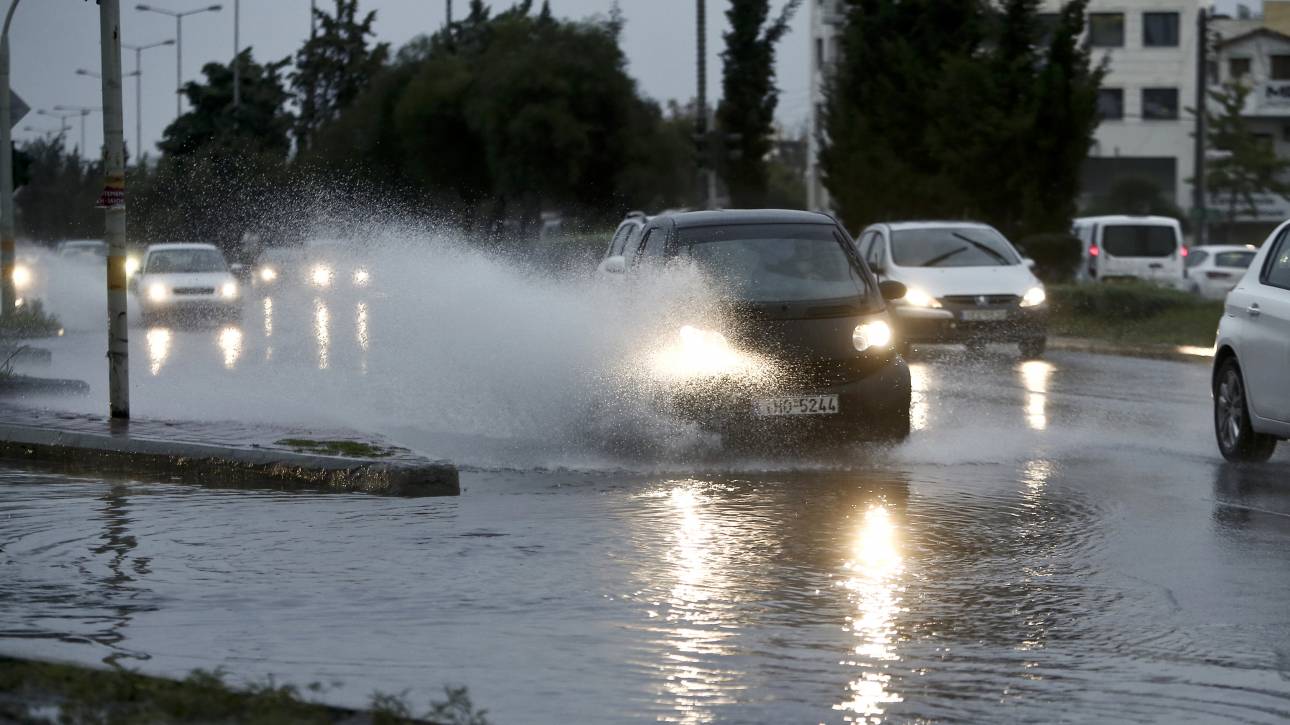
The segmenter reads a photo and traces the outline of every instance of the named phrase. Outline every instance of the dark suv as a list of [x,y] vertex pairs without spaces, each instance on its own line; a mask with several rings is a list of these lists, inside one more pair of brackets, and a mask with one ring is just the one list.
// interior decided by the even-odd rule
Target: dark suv
[[911,376],[894,343],[886,301],[905,295],[900,283],[879,283],[858,254],[848,233],[833,217],[818,213],[773,210],[669,213],[647,219],[618,256],[612,247],[600,268],[605,273],[638,274],[650,267],[693,263],[720,291],[722,312],[718,329],[686,324],[677,330],[659,374],[666,378],[672,410],[724,436],[764,441],[766,434],[834,431],[850,437],[897,440],[907,437],[910,427]]

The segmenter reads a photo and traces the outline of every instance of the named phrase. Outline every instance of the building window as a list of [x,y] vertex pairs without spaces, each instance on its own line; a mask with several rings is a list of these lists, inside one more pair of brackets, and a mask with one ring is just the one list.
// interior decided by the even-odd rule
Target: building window
[[1218,85],[1220,82],[1220,67],[1218,61],[1211,60],[1206,62],[1206,67],[1207,85]]
[[1148,88],[1142,90],[1142,118],[1146,120],[1174,120],[1179,118],[1179,97],[1177,88]]
[[1270,76],[1271,80],[1290,80],[1290,55],[1270,55],[1271,65],[1271,71]]
[[1088,36],[1089,44],[1093,47],[1123,47],[1125,35],[1125,17],[1123,13],[1090,13],[1088,17]]
[[1230,80],[1239,80],[1249,75],[1251,70],[1251,59],[1234,57],[1229,59],[1229,76]]
[[1115,88],[1101,88],[1098,90],[1097,107],[1099,117],[1104,120],[1118,120],[1123,118],[1124,96],[1123,89]]
[[1179,47],[1179,39],[1180,19],[1178,12],[1144,12],[1143,17],[1143,46],[1148,47]]

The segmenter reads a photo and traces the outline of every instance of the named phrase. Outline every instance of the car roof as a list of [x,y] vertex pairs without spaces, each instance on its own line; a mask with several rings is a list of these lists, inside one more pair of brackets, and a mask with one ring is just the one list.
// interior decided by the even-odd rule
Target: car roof
[[1103,215],[1099,216],[1081,217],[1073,220],[1075,224],[1086,223],[1116,223],[1167,226],[1180,226],[1178,220],[1171,217],[1150,215]]
[[736,224],[765,224],[769,223],[782,224],[787,223],[836,225],[834,218],[824,213],[795,210],[768,209],[756,210],[723,210],[682,212],[661,214],[658,218],[668,218],[674,221],[678,228],[687,228]]
[[1257,252],[1259,248],[1254,245],[1204,245],[1190,248],[1193,252],[1200,251],[1211,253],[1238,252]]
[[105,246],[106,244],[103,240],[85,239],[78,239],[76,240],[66,240],[59,243],[59,246],[88,246],[92,245],[99,246]]
[[919,229],[964,228],[987,229],[995,229],[991,225],[974,221],[934,220],[926,220],[922,221],[901,221],[883,222],[882,224],[895,231]]
[[147,251],[184,250],[194,249],[214,250],[218,251],[218,248],[211,244],[203,243],[160,243],[149,246]]

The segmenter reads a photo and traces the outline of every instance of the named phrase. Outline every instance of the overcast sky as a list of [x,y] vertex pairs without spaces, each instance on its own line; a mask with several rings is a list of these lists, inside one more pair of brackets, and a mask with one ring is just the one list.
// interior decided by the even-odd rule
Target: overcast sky
[[[79,67],[98,72],[100,63],[96,4],[79,0],[24,0],[16,12],[11,33],[11,87],[34,109],[53,110],[53,106],[99,106],[101,93],[98,79],[74,74]],[[620,0],[627,23],[623,39],[630,69],[645,94],[660,101],[692,98],[695,92],[694,0]],[[309,0],[241,0],[241,43],[253,49],[256,60],[277,60],[292,54],[309,34]],[[780,48],[778,70],[781,93],[780,119],[791,125],[803,122],[809,110],[809,12],[804,5]],[[175,116],[176,48],[162,47],[144,52],[142,113],[144,145],[152,154],[164,128]],[[185,81],[197,78],[204,62],[228,62],[233,53],[233,0],[213,0],[224,5],[222,12],[193,15],[183,20],[183,72]],[[377,10],[376,32],[379,39],[396,49],[418,35],[438,29],[445,19],[445,0],[360,0],[361,10]],[[135,11],[136,0],[122,0],[123,42],[140,46],[175,36],[175,19],[155,13]],[[726,2],[709,0],[709,95],[714,98],[720,94],[720,45]],[[550,0],[555,14],[576,19],[608,12],[611,0]],[[15,140],[29,139],[59,129],[59,121],[32,111],[15,130]],[[126,141],[133,150],[135,135],[135,79],[127,77],[125,89]],[[86,146],[97,151],[102,139],[102,117],[96,112],[86,119]],[[155,7],[184,11],[212,3],[208,0],[146,0]],[[69,145],[80,144],[80,117],[70,119]],[[127,73],[134,69],[134,52],[123,51],[123,67]],[[469,0],[455,0],[454,10],[460,17]],[[493,0],[494,8],[509,6],[510,0]],[[320,7],[331,6],[331,0],[317,0]]]

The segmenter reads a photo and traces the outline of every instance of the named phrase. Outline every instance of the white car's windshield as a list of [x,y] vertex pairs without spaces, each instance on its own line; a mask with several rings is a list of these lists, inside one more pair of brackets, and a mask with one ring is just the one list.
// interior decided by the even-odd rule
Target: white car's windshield
[[174,249],[154,251],[149,256],[145,272],[151,274],[178,273],[199,273],[224,272],[228,270],[223,256],[219,251],[212,249]]
[[779,302],[833,299],[861,296],[867,294],[867,285],[861,273],[838,239],[832,226],[815,224],[768,224],[694,228],[681,230],[682,250],[705,271],[726,285],[728,292],[738,299],[754,302]]
[[899,266],[910,267],[970,267],[1012,265],[1020,263],[1020,259],[1008,241],[995,230],[977,227],[947,227],[935,228],[897,230],[893,232],[891,244],[894,263]]

